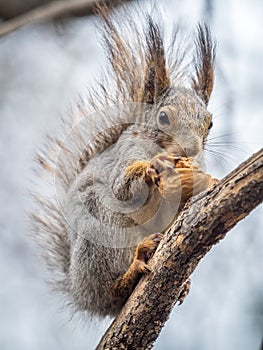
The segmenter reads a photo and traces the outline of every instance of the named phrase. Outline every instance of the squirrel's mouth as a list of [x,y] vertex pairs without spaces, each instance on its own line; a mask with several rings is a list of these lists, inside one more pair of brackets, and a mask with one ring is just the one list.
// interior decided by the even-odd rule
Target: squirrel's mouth
[[178,147],[178,148],[171,147],[171,148],[166,149],[167,152],[179,157],[188,157],[188,156],[185,151],[181,148]]
[[176,142],[166,147],[165,148],[166,151],[175,155],[175,156],[184,157],[188,157],[186,158],[193,157],[191,158],[198,156],[199,153],[200,155],[201,150],[199,146],[197,144],[185,145],[180,145]]
[[163,134],[160,134],[158,139],[157,144],[167,152],[170,153],[174,154],[175,156],[184,157],[194,157],[198,156],[203,149],[201,144],[197,141],[200,141],[193,135],[192,134],[190,138],[188,135],[176,135],[176,137],[167,134],[161,133]]

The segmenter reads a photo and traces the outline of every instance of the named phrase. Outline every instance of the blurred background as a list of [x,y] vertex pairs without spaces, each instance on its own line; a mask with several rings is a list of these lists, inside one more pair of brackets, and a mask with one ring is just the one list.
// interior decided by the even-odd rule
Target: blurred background
[[[106,60],[99,45],[100,35],[96,29],[94,16],[75,16],[46,24],[32,24],[0,37],[0,193],[0,350],[71,349],[77,350],[84,349],[92,350],[109,324],[109,319],[92,323],[75,317],[72,321],[68,312],[60,308],[60,300],[50,293],[44,281],[45,273],[36,255],[36,250],[28,237],[28,225],[26,212],[30,210],[31,202],[27,198],[33,176],[32,168],[34,152],[45,141],[45,134],[54,129],[59,116],[67,114],[70,106],[78,101],[78,94],[85,96],[87,89],[97,76]],[[214,116],[214,126],[211,133],[211,148],[215,152],[207,154],[207,167],[209,173],[221,178],[262,146],[263,86],[263,42],[262,38],[263,0],[232,0],[227,2],[218,0],[158,0],[167,31],[175,23],[179,23],[191,30],[200,20],[209,23],[212,32],[218,43],[215,87],[209,107]],[[262,206],[255,210],[229,233],[226,238],[203,259],[193,275],[191,290],[183,305],[175,308],[155,345],[154,350],[220,350],[243,350],[262,349],[263,323],[263,213]],[[50,1],[46,0],[7,1],[0,0],[0,26],[8,19]],[[141,5],[151,8],[152,3],[140,0]]]

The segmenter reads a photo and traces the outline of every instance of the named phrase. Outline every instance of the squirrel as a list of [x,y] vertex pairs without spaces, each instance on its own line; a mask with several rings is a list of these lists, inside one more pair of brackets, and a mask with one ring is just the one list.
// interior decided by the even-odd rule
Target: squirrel
[[166,229],[170,227],[178,213],[189,198],[210,187],[212,177],[201,170],[196,159],[203,150],[212,122],[212,115],[207,109],[214,81],[215,44],[206,25],[198,25],[194,43],[193,58],[189,64],[184,64],[186,55],[190,53],[178,44],[177,30],[170,46],[166,48],[162,27],[151,15],[140,10],[137,14],[142,25],[140,29],[137,20],[130,19],[127,8],[111,11],[104,5],[99,10],[103,25],[103,40],[110,66],[88,94],[87,102],[81,101],[68,122],[64,120],[64,137],[50,137],[48,146],[37,154],[37,163],[47,176],[51,176],[53,192],[45,195],[35,194],[37,208],[33,214],[34,236],[43,253],[54,289],[65,294],[67,301],[77,310],[101,317],[117,315],[134,289],[142,275],[150,272],[148,261],[156,249]]

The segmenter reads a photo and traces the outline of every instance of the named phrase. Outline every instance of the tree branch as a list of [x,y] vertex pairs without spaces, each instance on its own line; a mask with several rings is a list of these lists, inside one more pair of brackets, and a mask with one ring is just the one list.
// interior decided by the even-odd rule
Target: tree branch
[[[38,7],[33,9],[10,20],[2,22],[0,25],[0,37],[12,32],[28,24],[50,21],[49,20],[59,19],[76,15],[90,15],[96,13],[96,6],[101,3],[105,3],[110,8],[114,7],[120,4],[120,0],[111,0],[106,1],[90,0],[59,0]],[[127,2],[132,0],[122,0],[122,3]]]
[[263,148],[252,156],[212,188],[193,198],[179,215],[175,223],[166,233],[156,252],[150,262],[151,273],[141,279],[135,290],[123,308],[121,312],[109,328],[98,345],[97,350],[108,349],[114,350],[124,349],[128,350],[137,349],[147,350],[152,348],[173,307],[177,301],[185,283],[200,261],[213,246],[225,237],[226,233],[230,230],[263,200]]

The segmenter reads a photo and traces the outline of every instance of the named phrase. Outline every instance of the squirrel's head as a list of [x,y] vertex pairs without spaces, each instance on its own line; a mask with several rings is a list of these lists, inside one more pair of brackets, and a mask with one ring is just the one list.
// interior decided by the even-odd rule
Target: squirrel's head
[[155,129],[158,130],[157,135],[157,144],[169,153],[173,153],[179,156],[193,157],[199,154],[203,149],[208,133],[212,126],[212,115],[208,112],[204,101],[192,91],[184,88],[170,88],[163,100],[157,108],[153,110],[153,114],[150,118],[155,125]]
[[[183,48],[182,45],[177,46],[177,37],[179,32],[177,29],[169,46],[165,45],[162,26],[154,20],[151,15],[143,15],[140,11],[139,18],[143,17],[145,21],[142,33],[136,22],[129,19],[123,32],[118,25],[118,21],[114,21],[114,16],[109,18],[106,12],[102,12],[105,23],[104,41],[117,89],[115,98],[109,98],[107,90],[102,91],[106,101],[122,103],[129,102],[142,103],[148,106],[146,119],[150,118],[150,126],[154,128],[153,138],[166,151],[185,156],[195,156],[203,150],[205,141],[212,125],[211,120],[211,115],[206,109],[212,92],[214,79],[215,44],[212,38],[208,27],[202,23],[198,25],[193,45]],[[185,57],[192,57],[191,63],[184,64]],[[124,37],[123,33],[129,32],[130,36]]]
[[193,72],[190,73],[191,81],[188,87],[181,87],[181,81],[173,78],[173,69],[177,75],[175,66],[180,66],[180,62],[174,65],[169,67],[165,58],[165,52],[160,31],[156,25],[149,21],[148,40],[148,56],[147,66],[144,83],[144,97],[143,101],[152,105],[153,110],[152,121],[156,118],[154,128],[158,130],[157,143],[168,152],[183,156],[194,157],[198,155],[203,149],[209,130],[212,126],[212,115],[207,110],[207,106],[213,89],[214,77],[215,44],[211,38],[210,32],[207,26],[198,25],[193,62]]

